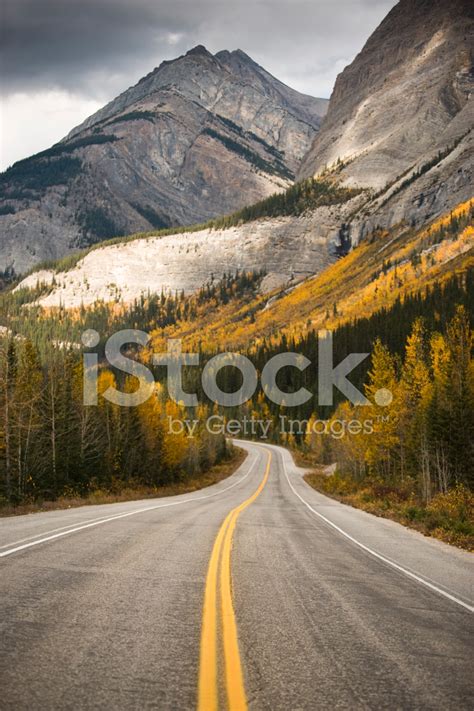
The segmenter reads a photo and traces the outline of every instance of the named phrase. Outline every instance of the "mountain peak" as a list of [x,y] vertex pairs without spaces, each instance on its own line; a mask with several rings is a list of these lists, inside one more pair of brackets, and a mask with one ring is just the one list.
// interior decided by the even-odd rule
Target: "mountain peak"
[[247,61],[251,61],[249,62],[254,63],[254,60],[245,52],[239,48],[232,52],[232,56],[233,55],[238,58]]
[[207,49],[204,45],[198,45],[188,51],[185,56],[198,56],[213,57],[213,56]]
[[215,57],[220,60],[227,60],[232,57],[233,58],[238,58],[254,64],[254,61],[249,55],[239,48],[232,51],[226,50],[222,50],[216,53]]
[[222,50],[215,54],[215,58],[226,66],[234,66],[232,67],[245,66],[254,70],[260,66],[246,53],[242,49],[237,49],[232,51],[226,50]]

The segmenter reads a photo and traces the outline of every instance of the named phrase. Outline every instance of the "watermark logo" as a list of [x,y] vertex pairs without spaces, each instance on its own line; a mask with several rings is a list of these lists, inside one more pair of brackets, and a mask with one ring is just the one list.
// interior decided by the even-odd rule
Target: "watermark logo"
[[197,418],[178,418],[171,416],[167,417],[168,433],[183,436],[189,439],[193,439],[201,428],[205,428],[210,434],[236,438],[257,438],[261,440],[268,440],[276,434],[303,437],[311,435],[321,436],[325,435],[337,440],[341,439],[347,435],[371,435],[374,430],[374,421],[370,419],[361,420],[356,418],[350,419],[309,420],[303,419],[292,419],[285,415],[280,415],[277,421],[253,417],[244,416],[239,419],[229,419],[221,415],[212,415],[203,421]]
[[[212,403],[225,408],[239,407],[253,398],[260,383],[263,393],[272,403],[290,408],[301,406],[313,399],[315,394],[303,387],[294,392],[284,392],[277,384],[278,374],[285,368],[292,368],[302,373],[311,365],[311,361],[304,355],[292,352],[280,353],[269,359],[259,374],[251,360],[242,354],[226,352],[216,355],[206,362],[200,373],[202,390]],[[146,402],[154,394],[155,382],[152,371],[142,363],[124,354],[123,349],[132,345],[144,347],[149,345],[150,335],[143,331],[126,329],[113,334],[105,343],[105,361],[117,370],[137,378],[140,385],[133,393],[123,392],[112,386],[102,393],[102,397],[114,404],[124,407],[135,407]],[[335,366],[334,361],[333,336],[331,331],[319,331],[318,336],[318,381],[317,406],[332,406],[334,402],[334,389],[339,390],[352,405],[366,406],[372,403],[347,379],[356,367],[369,357],[370,353],[351,353]],[[152,364],[166,367],[167,394],[173,401],[188,408],[196,407],[199,403],[196,393],[185,392],[183,385],[183,369],[192,367],[201,368],[200,354],[183,352],[181,339],[168,340],[166,353],[152,353]],[[85,353],[83,357],[84,383],[84,404],[89,406],[98,405],[98,383],[99,359],[97,353]],[[234,392],[224,392],[217,383],[219,371],[230,366],[240,370],[242,385]],[[88,348],[96,348],[100,341],[100,334],[90,328],[82,334],[82,344]],[[374,398],[377,405],[388,406],[392,401],[392,393],[383,388],[376,392]]]

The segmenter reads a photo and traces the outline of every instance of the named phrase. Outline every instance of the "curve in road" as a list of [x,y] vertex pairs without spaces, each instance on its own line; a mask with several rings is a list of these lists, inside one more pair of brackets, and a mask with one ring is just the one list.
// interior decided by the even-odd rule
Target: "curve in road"
[[249,708],[260,711],[340,709],[472,709],[471,667],[473,630],[472,606],[473,556],[322,496],[306,484],[286,449],[243,441],[249,455],[237,473],[207,490],[153,502],[132,502],[15,517],[0,521],[2,569],[1,591],[2,625],[0,674],[4,709],[179,709]]

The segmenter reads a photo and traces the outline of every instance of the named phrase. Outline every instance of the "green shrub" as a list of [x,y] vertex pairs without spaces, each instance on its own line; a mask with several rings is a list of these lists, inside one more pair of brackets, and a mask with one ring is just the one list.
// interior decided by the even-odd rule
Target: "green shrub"
[[146,110],[138,110],[136,111],[130,112],[119,116],[110,120],[106,120],[107,126],[123,122],[141,120],[145,120],[153,123],[156,116],[154,112]]
[[13,214],[15,213],[15,210],[13,206],[6,204],[7,205],[0,206],[0,215],[4,215]]

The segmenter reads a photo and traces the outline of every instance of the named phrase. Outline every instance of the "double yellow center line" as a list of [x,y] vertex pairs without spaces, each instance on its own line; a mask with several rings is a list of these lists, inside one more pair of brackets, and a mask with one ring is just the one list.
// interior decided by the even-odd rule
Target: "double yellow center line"
[[220,602],[222,633],[222,641],[225,669],[225,684],[229,711],[246,711],[247,705],[243,675],[238,643],[237,627],[232,598],[231,567],[231,555],[232,539],[238,517],[260,494],[268,480],[272,455],[268,450],[268,458],[264,476],[255,493],[237,507],[230,511],[220,528],[214,544],[209,564],[206,582],[201,636],[198,696],[198,711],[218,711],[218,676],[217,672],[218,658],[217,652],[218,606],[218,580],[220,583]]

